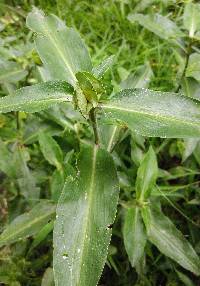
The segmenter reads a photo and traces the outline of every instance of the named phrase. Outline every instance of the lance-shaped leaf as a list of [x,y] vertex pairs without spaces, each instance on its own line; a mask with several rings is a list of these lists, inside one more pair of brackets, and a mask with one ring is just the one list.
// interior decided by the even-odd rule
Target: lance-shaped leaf
[[166,92],[166,93],[142,89],[130,89],[128,90],[124,90],[119,93],[108,102],[100,104],[100,106],[104,112],[106,119],[112,120],[128,127],[133,131],[144,136],[157,137],[179,138],[196,137],[200,137],[200,102],[194,99],[186,97],[180,94]]
[[106,260],[107,251],[111,236],[112,225],[114,221],[117,206],[119,186],[115,168],[111,155],[106,151],[95,146],[84,147],[80,155],[77,166],[78,173],[76,177],[70,176],[67,180],[58,204],[57,211],[57,217],[54,230],[54,265],[55,285],[62,285],[69,286],[74,285],[81,286],[96,285],[99,279]]
[[144,157],[139,168],[138,169],[136,181],[136,198],[141,201],[145,200],[150,196],[151,190],[156,181],[158,170],[156,155],[152,147],[150,147],[149,150]]
[[150,206],[151,207],[146,207],[142,209],[142,215],[146,226],[148,239],[164,254],[174,260],[183,267],[188,270],[196,274],[196,275],[200,275],[200,260],[190,243],[188,242],[182,234],[175,226],[168,217],[165,216],[160,209]]
[[10,95],[0,98],[0,113],[4,113],[12,111],[37,112],[46,109],[50,107],[55,104],[63,102],[72,101],[73,87],[64,81],[51,81],[26,87],[17,90],[14,95]]
[[137,14],[132,14],[128,15],[128,19],[132,22],[137,22],[144,27],[154,33],[158,36],[163,39],[170,40],[174,40],[180,37],[184,37],[184,33],[177,27],[175,23],[166,17],[159,14],[149,15],[138,14],[136,13]]
[[30,212],[22,214],[15,219],[8,225],[4,231],[0,236],[0,247],[4,245],[7,245],[18,241],[22,239],[24,239],[35,234],[36,233],[41,230],[41,229],[48,221],[54,217],[55,213],[55,205],[47,202],[42,202],[38,204],[30,211]]
[[144,253],[144,249],[146,242],[146,234],[141,215],[140,210],[136,205],[135,207],[129,208],[126,212],[124,225],[123,232],[124,242],[127,254],[128,254],[129,260],[131,263],[132,267],[135,267],[142,257]]
[[35,41],[37,50],[41,59],[48,70],[51,76],[55,79],[61,79],[66,80],[73,85],[75,84],[76,80],[75,74],[79,71],[92,71],[92,66],[90,57],[86,48],[78,33],[74,29],[66,27],[63,21],[54,15],[45,16],[43,12],[35,8],[34,8],[32,12],[28,14],[27,21],[27,26],[32,30],[37,33]]
[[183,17],[183,22],[184,26],[189,32],[189,36],[192,37],[193,37],[196,31],[199,30],[200,30],[200,4],[194,3],[187,3],[185,7]]
[[44,156],[49,163],[53,165],[58,169],[60,169],[62,168],[63,158],[62,150],[61,149],[57,142],[49,135],[42,132],[39,135],[39,142],[41,150]]
[[106,71],[113,65],[115,58],[115,56],[113,55],[109,57],[102,61],[102,63],[101,63],[97,66],[92,69],[92,74],[93,72],[94,76],[99,78],[103,76]]

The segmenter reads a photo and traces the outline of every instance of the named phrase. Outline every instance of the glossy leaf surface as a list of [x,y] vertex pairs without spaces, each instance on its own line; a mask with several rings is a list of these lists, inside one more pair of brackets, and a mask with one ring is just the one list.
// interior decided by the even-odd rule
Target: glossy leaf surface
[[0,98],[0,113],[4,113],[12,111],[37,112],[46,109],[50,107],[55,104],[63,102],[72,101],[73,88],[69,84],[64,81],[53,81],[51,82],[47,82],[26,87],[17,90],[14,95],[11,95]]
[[108,246],[110,241],[112,229],[111,225],[113,224],[116,212],[118,197],[118,193],[119,189],[117,177],[112,157],[106,151],[95,146],[93,147],[84,147],[80,154],[77,166],[78,172],[76,176],[70,176],[67,180],[58,204],[57,211],[57,217],[54,230],[54,265],[55,285],[74,285],[81,286],[96,285],[103,269],[106,259]]
[[137,206],[133,206],[135,207],[129,208],[126,212],[124,225],[123,232],[124,242],[127,253],[132,266],[133,268],[137,264],[142,257],[144,253],[144,249],[146,242],[146,234],[141,215],[140,210]]
[[165,255],[176,261],[179,264],[186,269],[196,274],[196,275],[200,275],[200,260],[196,253],[189,242],[185,238],[182,234],[175,226],[168,217],[167,217],[157,208],[150,207],[146,207],[142,209],[142,213],[145,224],[147,231],[147,235],[149,240]]
[[123,126],[128,126],[131,130],[144,136],[157,137],[179,138],[196,137],[200,137],[200,102],[184,96],[180,94],[166,92],[166,93],[142,89],[130,89],[128,90],[124,90],[117,94],[111,101],[100,105],[107,119],[117,122]]
[[54,15],[45,16],[43,12],[35,8],[32,12],[28,14],[27,21],[27,26],[32,30],[37,33],[35,41],[37,50],[45,66],[48,70],[51,76],[55,79],[61,79],[66,80],[73,85],[75,85],[76,79],[75,74],[79,71],[91,71],[92,67],[91,60],[87,50],[80,36],[76,30],[67,27],[59,18]]

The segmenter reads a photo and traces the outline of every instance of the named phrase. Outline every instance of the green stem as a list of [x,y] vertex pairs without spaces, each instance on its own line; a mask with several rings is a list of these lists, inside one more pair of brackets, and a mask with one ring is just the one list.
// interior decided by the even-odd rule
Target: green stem
[[94,133],[95,143],[97,145],[99,145],[100,141],[99,143],[99,135],[97,123],[96,116],[96,112],[95,108],[92,108],[90,111],[89,115],[92,125]]

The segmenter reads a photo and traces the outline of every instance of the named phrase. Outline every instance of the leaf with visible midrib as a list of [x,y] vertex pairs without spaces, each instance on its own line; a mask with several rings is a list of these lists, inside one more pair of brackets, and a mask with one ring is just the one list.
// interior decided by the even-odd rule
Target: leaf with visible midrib
[[144,253],[144,249],[146,242],[146,234],[140,211],[140,207],[135,206],[131,208],[130,208],[126,211],[125,220],[123,231],[124,242],[127,253],[132,266],[133,267],[137,266],[136,265],[142,257]]
[[166,92],[158,92],[145,89],[128,89],[120,92],[108,102],[100,104],[105,116],[108,120],[112,120],[128,127],[133,131],[144,136],[157,137],[180,138],[200,137],[200,102],[191,98],[185,97],[181,94]]
[[149,206],[151,207],[146,207],[142,209],[142,214],[145,224],[147,231],[147,236],[150,241],[164,254],[174,260],[183,267],[188,270],[189,270],[197,275],[200,275],[200,260],[195,251],[192,247],[190,243],[186,240],[182,233],[178,230],[168,217],[165,216],[158,207]]
[[48,70],[51,76],[55,79],[61,79],[66,80],[73,85],[77,82],[75,74],[80,71],[91,71],[92,67],[91,60],[88,52],[80,36],[76,30],[67,27],[59,18],[54,15],[50,15],[45,17],[44,13],[36,8],[34,8],[32,12],[28,14],[27,19],[27,26],[32,30],[37,33],[35,41],[37,50],[45,66]]
[[111,236],[111,226],[115,217],[117,205],[119,188],[115,167],[111,155],[104,150],[97,147],[88,146],[83,148],[80,154],[77,166],[77,175],[74,177],[70,176],[67,180],[58,204],[57,211],[57,217],[54,230],[54,265],[55,285],[74,285],[81,286],[96,285],[100,276],[106,260],[107,251]]
[[141,163],[139,168],[138,168],[136,181],[135,185],[136,191],[136,198],[141,201],[143,201],[147,199],[150,195],[152,190],[152,188],[156,181],[158,172],[157,160],[156,155],[151,145],[148,151],[145,155]]
[[40,146],[40,148],[45,158],[48,162],[56,167],[60,170],[62,167],[63,159],[63,155],[62,151],[60,147],[56,141],[53,137],[45,133],[41,132],[38,137]]
[[50,107],[55,104],[63,102],[72,101],[73,89],[71,85],[64,81],[52,81],[25,87],[17,90],[14,95],[11,95],[0,98],[0,113],[6,113],[12,111],[37,112],[46,109]]
[[6,228],[2,234],[0,236],[0,247],[4,245],[7,245],[19,241],[17,240],[25,239],[25,238],[33,235],[39,231],[48,221],[54,217],[55,211],[55,205],[51,203],[46,202],[42,202],[38,204],[31,210],[32,211],[23,214],[14,219]]

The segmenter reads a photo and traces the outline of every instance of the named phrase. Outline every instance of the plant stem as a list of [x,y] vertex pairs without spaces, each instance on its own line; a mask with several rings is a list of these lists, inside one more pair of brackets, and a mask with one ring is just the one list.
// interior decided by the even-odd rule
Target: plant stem
[[96,116],[96,109],[94,108],[93,107],[90,111],[89,115],[92,125],[94,133],[95,143],[97,145],[99,145],[99,135],[97,123]]
[[182,74],[180,80],[179,84],[176,90],[176,92],[179,92],[181,87],[182,82],[185,76],[189,61],[190,53],[191,55],[192,45],[192,41],[193,43],[192,39],[189,39],[188,45],[186,53],[186,57],[184,69]]

